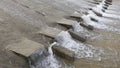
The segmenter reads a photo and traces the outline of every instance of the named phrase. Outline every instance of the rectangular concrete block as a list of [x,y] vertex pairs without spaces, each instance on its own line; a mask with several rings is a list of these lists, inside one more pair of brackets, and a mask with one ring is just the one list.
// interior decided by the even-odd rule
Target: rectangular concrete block
[[71,20],[63,18],[64,19],[62,19],[56,23],[69,26],[72,26],[75,21],[73,20]]
[[52,48],[54,53],[55,54],[60,57],[66,59],[70,61],[75,61],[75,53],[72,51],[68,49],[61,46],[54,45]]
[[7,46],[6,49],[10,50],[21,55],[26,56],[24,57],[29,57],[31,55],[36,51],[39,49],[43,49],[44,47],[45,46],[41,44],[30,40],[26,38],[22,38],[22,40],[20,42],[12,44]]
[[42,30],[37,32],[38,34],[42,34],[48,36],[52,38],[55,38],[62,30],[55,28],[49,27],[47,27]]
[[94,27],[85,23],[80,23],[80,25],[90,30],[94,30]]
[[80,33],[74,32],[74,31],[70,29],[69,31],[68,31],[73,38],[82,42],[85,42],[86,40],[85,36],[78,34]]

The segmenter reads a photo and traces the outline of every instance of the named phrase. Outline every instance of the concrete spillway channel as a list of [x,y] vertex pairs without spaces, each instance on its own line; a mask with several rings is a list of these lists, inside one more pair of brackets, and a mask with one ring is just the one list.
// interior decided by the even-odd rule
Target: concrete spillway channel
[[[64,62],[66,61],[62,61],[61,58],[64,59],[69,60],[67,61],[72,61],[73,63],[79,60],[84,62],[79,62],[78,65],[79,67],[79,63],[89,65],[92,67],[91,65],[97,62],[97,64],[93,67],[100,66],[111,67],[113,68],[117,66],[116,64],[119,60],[116,59],[117,53],[111,49],[109,48],[104,48],[91,45],[86,42],[88,40],[87,37],[88,37],[87,33],[89,34],[93,32],[96,27],[97,29],[101,28],[101,26],[97,27],[96,24],[94,22],[97,22],[99,21],[95,18],[101,17],[108,16],[103,14],[104,10],[102,12],[101,7],[102,6],[97,6],[97,8],[100,7],[100,11],[99,13],[99,9],[93,8],[89,8],[89,11],[91,12],[88,12],[82,15],[78,12],[77,14],[77,11],[69,16],[69,20],[68,18],[62,18],[61,20],[57,21],[55,21],[55,23],[64,25],[64,26],[68,28],[68,30],[64,30],[51,27],[48,26],[35,33],[36,34],[42,34],[46,36],[50,37],[53,39],[53,43],[50,44],[49,47],[45,48],[43,44],[38,43],[34,41],[32,41],[26,38],[22,38],[22,41],[17,43],[13,44],[7,46],[7,49],[22,55],[28,59],[29,63],[31,68],[68,68],[76,68],[73,66],[68,64],[68,65]],[[107,7],[112,4],[110,3],[113,1],[109,0],[107,0],[103,3],[105,3],[103,7],[105,9],[109,9],[105,7],[107,6]],[[44,16],[47,14],[41,13],[37,10],[36,12],[43,16]],[[40,27],[37,24],[40,21],[35,21],[36,23],[37,27]],[[22,6],[29,8],[28,6],[23,5],[24,3],[23,1]],[[88,14],[92,14],[92,13],[96,15],[96,17],[90,15]],[[33,22],[31,19],[26,20],[28,21],[30,20]],[[89,59],[92,62],[88,62]],[[7,11],[6,9],[3,10]],[[111,64],[107,63],[110,62]],[[40,18],[38,17],[37,17],[38,19]],[[95,21],[93,22],[92,22],[90,21]],[[15,12],[10,12],[13,13]],[[72,2],[74,2],[73,0]],[[33,4],[32,2],[31,4]],[[98,4],[97,2],[96,4]],[[32,17],[31,15],[30,17]],[[23,17],[22,19],[24,19]],[[36,18],[35,20],[37,20]],[[89,36],[91,36],[90,34]],[[79,68],[78,66],[77,68]],[[105,62],[106,61],[108,62]],[[111,65],[112,64],[114,65]]]

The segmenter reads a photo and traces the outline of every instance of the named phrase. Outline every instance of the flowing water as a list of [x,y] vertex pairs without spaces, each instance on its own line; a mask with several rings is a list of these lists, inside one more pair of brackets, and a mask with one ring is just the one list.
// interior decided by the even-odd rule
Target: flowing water
[[[35,64],[35,66],[31,66],[31,68],[81,68],[79,67],[84,68],[118,68],[120,67],[119,62],[120,64],[119,52],[120,52],[119,48],[120,36],[120,24],[119,22],[120,18],[119,13],[116,12],[120,10],[119,7],[119,5],[111,5],[106,12],[102,12],[100,9],[101,6],[97,6],[100,8],[93,7],[95,11],[96,11],[102,14],[104,16],[102,17],[97,16],[90,10],[89,10],[85,8],[91,8],[91,7],[96,5],[91,3],[90,3],[86,1],[80,1],[82,2],[75,0],[68,0],[66,1],[74,3],[79,6],[81,6],[82,5],[81,14],[84,11],[89,13],[88,15],[84,15],[83,13],[82,19],[83,17],[83,22],[84,22],[91,25],[95,27],[95,29],[94,31],[90,31],[84,28],[79,25],[79,22],[74,22],[74,24],[72,26],[74,31],[84,35],[89,38],[86,43],[82,43],[79,41],[72,38],[70,34],[66,31],[62,31],[55,39],[57,40],[57,44],[59,44],[59,46],[62,46],[70,50],[75,52],[75,58],[79,60],[75,61],[73,65],[70,65],[61,60],[56,56],[53,53],[51,47],[54,45],[50,45],[50,46],[45,53],[44,51],[46,50],[40,51],[39,57],[42,57],[40,56],[45,55],[43,59]],[[91,20],[90,18],[94,18],[98,21],[96,22]],[[45,54],[46,52],[47,54],[46,56]],[[82,10],[82,9],[86,9],[85,10]],[[117,8],[119,9],[114,9]]]
[[60,60],[60,58],[59,58],[53,54],[52,47],[52,46],[56,44],[56,42],[54,42],[54,43],[50,45],[50,48],[49,46],[47,50],[45,49],[41,50],[40,48],[40,51],[38,51],[34,54],[30,56],[29,60],[30,68],[74,68],[74,66],[70,65],[65,63],[64,61]]
[[[97,47],[87,44],[86,44],[76,41],[73,39],[72,38],[68,32],[61,32],[57,37],[56,39],[60,45],[64,47],[69,49],[70,50],[74,51],[75,53],[76,58],[81,59],[86,59],[91,61],[92,64],[92,61],[100,62],[97,64],[100,65],[110,67],[117,67],[116,63],[117,63],[118,60],[116,56],[117,56],[117,52],[109,48],[105,48],[107,49],[101,47]],[[110,63],[114,65],[112,65],[108,64]],[[100,63],[101,62],[103,63]]]
[[[110,5],[106,11],[107,12],[102,12],[101,9],[101,5],[103,4],[99,4],[100,5],[96,6],[97,4],[91,3],[94,2],[95,2],[95,0],[1,0],[0,5],[0,11],[1,9],[6,13],[17,20],[19,19],[19,22],[23,24],[24,23],[32,25],[32,27],[28,26],[31,28],[34,26],[43,29],[48,25],[45,23],[44,16],[45,15],[46,20],[50,23],[52,18],[54,20],[58,19],[59,20],[60,20],[59,17],[60,16],[66,15],[70,13],[70,14],[76,11],[80,13],[83,19],[83,21],[95,27],[96,28],[92,31],[86,29],[79,25],[79,22],[74,22],[71,29],[76,32],[77,32],[81,35],[84,35],[87,39],[88,40],[84,43],[81,42],[72,38],[68,31],[64,31],[59,34],[55,39],[57,40],[57,44],[70,50],[75,52],[75,56],[77,60],[74,62],[67,62],[63,59],[62,59],[58,56],[55,55],[52,50],[52,46],[56,43],[51,44],[48,48],[44,49],[41,49],[37,51],[32,55],[30,56],[28,60],[31,68],[81,68],[120,68],[120,23],[120,6],[119,1],[114,2],[115,0],[113,1],[113,5]],[[94,8],[94,11],[96,11],[104,15],[102,16],[104,17],[100,17],[94,14],[89,8]],[[97,20],[98,21],[94,21],[89,18],[93,18]],[[87,15],[83,14],[86,12],[90,13]],[[4,21],[5,20],[1,18],[0,21]],[[18,23],[14,24],[15,25],[19,23],[17,21],[13,21]],[[40,14],[39,12],[45,12],[42,14],[43,13]],[[9,37],[5,35],[5,38]],[[11,58],[13,56],[7,56]],[[36,13],[35,11],[40,11],[38,12]],[[10,21],[11,19],[7,21],[9,22]],[[51,19],[50,20],[47,20],[47,19]],[[40,40],[37,41],[41,41],[41,38]],[[26,30],[28,29],[23,29]],[[10,63],[11,65],[11,60]]]

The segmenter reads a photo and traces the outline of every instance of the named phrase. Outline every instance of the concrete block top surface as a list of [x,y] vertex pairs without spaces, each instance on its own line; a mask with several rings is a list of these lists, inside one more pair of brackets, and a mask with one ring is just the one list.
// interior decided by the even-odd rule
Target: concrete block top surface
[[49,27],[45,27],[47,28],[40,30],[42,31],[36,32],[47,36],[54,38],[61,32],[62,32],[62,30],[55,28]]
[[75,21],[76,23],[76,21],[68,19],[62,18],[64,19],[62,19],[56,23],[61,24],[71,26],[72,26]]
[[30,40],[25,38],[23,38],[21,42],[16,43],[9,45],[6,47],[7,49],[19,54],[24,56],[27,57],[28,57],[36,51],[41,48],[44,48],[44,45],[41,44]]
[[53,49],[57,50],[67,55],[72,56],[76,54],[72,51],[70,50],[68,50],[68,49],[61,46],[53,46]]

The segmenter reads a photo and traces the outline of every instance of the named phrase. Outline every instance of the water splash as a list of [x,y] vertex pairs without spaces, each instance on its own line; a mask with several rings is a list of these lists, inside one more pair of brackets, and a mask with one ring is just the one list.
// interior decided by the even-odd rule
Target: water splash
[[115,14],[112,14],[102,13],[103,17],[111,18],[116,19],[120,19],[120,16]]
[[[109,22],[109,23],[114,21],[115,20],[104,19],[106,18],[101,18],[95,15],[95,14],[91,12],[90,11],[88,15],[84,15],[82,16],[83,22],[84,22],[95,27],[95,28],[102,29],[110,31],[115,32],[119,34],[120,34],[120,29],[118,29],[108,25],[105,25],[105,22]],[[97,20],[99,22],[95,22],[90,19],[93,18]]]
[[[116,66],[117,60],[116,58],[117,52],[111,49],[105,49],[101,47],[97,47],[90,45],[81,43],[77,41],[76,41],[73,39],[72,38],[68,32],[63,31],[63,32],[60,33],[56,38],[56,39],[60,45],[64,47],[69,49],[70,50],[74,51],[75,53],[75,57],[80,59],[85,58],[83,59],[88,59],[92,61],[97,61],[98,64],[101,65],[109,67],[116,67],[117,65]],[[109,63],[112,63],[114,65],[109,65]],[[104,62],[102,63],[99,62]]]
[[102,29],[106,29],[107,27],[107,26],[101,23],[97,23],[93,21],[92,22],[90,18],[91,16],[90,17],[91,14],[87,15],[83,15],[82,17],[83,21],[84,22],[95,27],[95,28]]
[[55,43],[54,43],[51,45],[50,46],[48,49],[48,51],[50,55],[48,56],[40,63],[39,64],[36,68],[41,68],[39,67],[44,68],[60,68],[61,66],[60,62],[59,62],[53,54],[52,47]]
[[84,28],[85,27],[80,26],[80,23],[76,21],[77,22],[74,22],[72,26],[73,30],[74,31],[78,33],[87,37],[91,37],[95,36],[95,34],[91,32]]
[[72,26],[74,31],[76,32],[80,32],[87,31],[82,27],[81,27],[79,23],[77,22],[78,21],[74,22]]
[[120,15],[120,13],[116,10],[108,10],[110,9],[106,10],[106,13],[111,14],[113,14],[118,15],[116,14]]
[[[90,45],[85,45],[86,44],[80,43],[80,42],[77,42],[71,38],[72,38],[68,32],[62,32],[56,37],[56,39],[60,45],[73,51],[75,51],[76,55],[77,58],[93,58],[94,57],[95,60],[95,56],[94,55],[95,55],[94,53],[95,51],[94,52],[95,48]],[[96,53],[96,55],[98,55],[98,57],[96,57],[96,59],[100,59],[99,55],[98,55],[99,53]],[[101,53],[101,52],[100,52]]]
[[29,60],[30,68],[74,68],[74,66],[66,64],[66,63],[59,58],[53,54],[52,47],[52,46],[56,44],[56,42],[54,42],[54,43],[49,46],[51,47],[48,47],[48,51],[45,49],[41,49],[32,55],[30,56]]
[[104,2],[105,0],[103,0],[102,3],[101,3],[98,5],[92,8],[92,10],[98,13],[102,14],[103,17],[112,18],[116,19],[120,19],[120,16],[116,14],[114,14],[106,13],[102,11],[103,7],[102,8],[103,4],[105,4],[105,2]]
[[112,4],[114,5],[110,5],[108,9],[110,10],[114,10],[119,11],[120,10],[119,6],[120,6],[119,4]]

